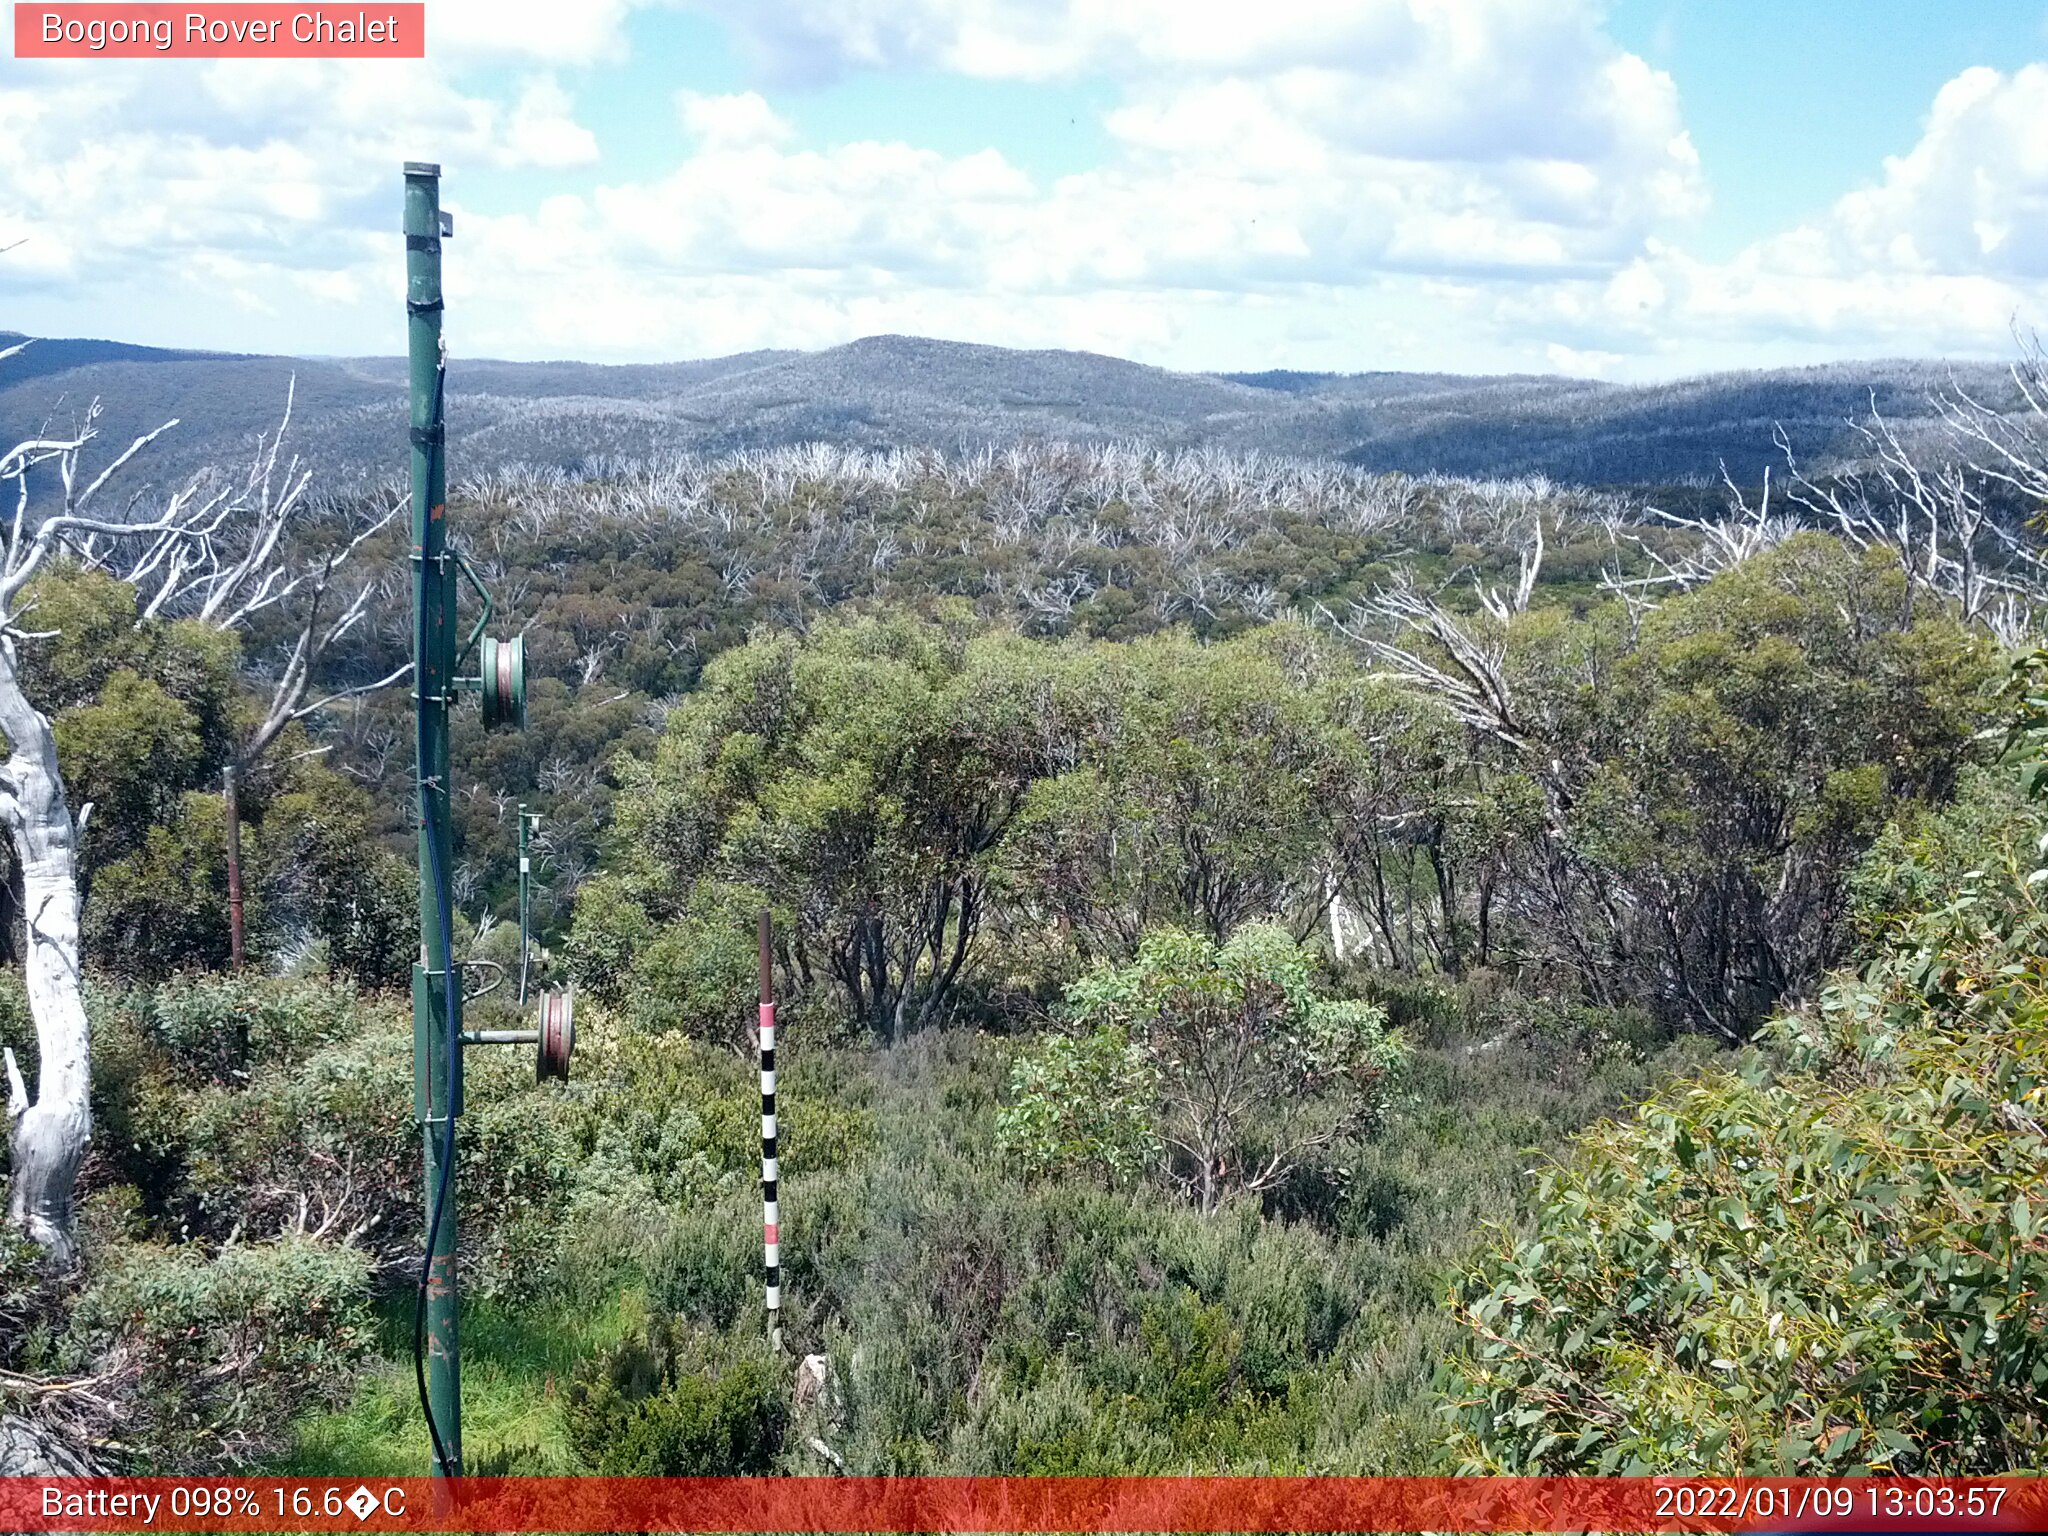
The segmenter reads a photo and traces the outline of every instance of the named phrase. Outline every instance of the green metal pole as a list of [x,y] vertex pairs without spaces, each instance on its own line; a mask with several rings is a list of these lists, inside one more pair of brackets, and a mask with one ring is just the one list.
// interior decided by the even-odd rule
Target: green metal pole
[[[421,953],[414,977],[415,1111],[423,1132],[431,1252],[426,1266],[425,1329],[427,1397],[439,1443],[434,1469],[437,1476],[459,1476],[461,1463],[454,1168],[444,1165],[444,1136],[460,1108],[460,1049],[449,1050],[447,1009],[451,984],[451,937],[444,907],[452,855],[449,770],[449,716],[456,659],[456,577],[446,546],[439,166],[408,162],[404,168],[410,411],[415,679],[418,734],[417,772],[421,890]],[[460,987],[453,987],[459,1029]]]
[[529,840],[529,814],[523,801],[519,806],[518,854],[519,858],[519,912],[520,964],[517,1002],[523,1005],[527,999],[530,943],[529,908],[529,885],[530,863]]

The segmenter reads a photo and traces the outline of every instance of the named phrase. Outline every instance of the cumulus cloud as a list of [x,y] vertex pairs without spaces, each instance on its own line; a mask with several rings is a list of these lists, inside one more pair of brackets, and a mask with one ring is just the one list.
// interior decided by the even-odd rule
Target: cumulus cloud
[[707,0],[771,63],[795,76],[874,66],[932,68],[978,76],[1041,79],[1087,73],[1117,80],[1124,98],[1105,123],[1120,158],[1048,197],[1047,219],[1059,223],[1060,203],[1091,219],[1140,203],[1145,222],[1112,243],[1142,265],[1147,233],[1178,249],[1192,242],[1157,228],[1163,203],[1199,220],[1204,207],[1235,214],[1225,247],[1244,247],[1248,263],[1228,262],[1229,248],[1203,253],[1226,262],[1217,277],[1294,252],[1302,279],[1378,265],[1530,268],[1625,259],[1651,228],[1701,212],[1705,189],[1671,79],[1613,44],[1589,0],[1277,0],[1254,8],[1225,0],[800,0],[770,7]]
[[[489,211],[467,212],[449,276],[469,350],[624,358],[838,342],[874,330],[913,330],[1017,345],[1083,345],[1185,366],[1556,368],[1613,375],[1679,371],[1723,350],[1760,361],[1798,350],[1998,350],[2008,321],[2048,288],[2048,69],[1965,71],[1934,100],[1919,142],[1818,218],[1716,263],[1688,253],[1708,191],[1672,78],[1614,43],[1591,0],[854,0],[706,1],[769,67],[757,90],[672,93],[672,116],[647,120],[632,176],[610,173],[575,101],[605,80],[575,65],[620,57],[635,0],[597,0],[567,30],[554,6],[434,0],[433,62],[14,65],[0,89],[0,229],[35,232],[0,271],[0,283],[55,295],[172,271],[313,333],[286,345],[331,350],[392,300],[391,187],[396,161],[430,151],[448,163],[459,210],[465,169],[580,173],[577,182],[497,177]],[[1035,171],[995,148],[955,153],[901,140],[812,141],[783,109],[787,81],[873,67],[1031,81],[1086,79],[1110,95],[1099,162],[1062,176]]]
[[787,0],[775,6],[751,5],[745,0],[700,0],[700,7],[724,18],[770,68],[788,77],[809,78],[850,69],[928,67],[987,78],[1045,79],[1102,68],[1119,74],[1136,67],[1264,72],[1311,63],[1386,65],[1411,54],[1435,19],[1454,28],[1462,24],[1461,8],[1367,0],[1277,0],[1251,9],[1231,0]]
[[570,98],[555,79],[548,77],[530,81],[507,116],[502,131],[492,135],[488,141],[489,158],[497,164],[557,169],[594,164],[599,158],[597,141],[590,130],[574,121]]
[[[801,3],[732,13],[758,45],[841,66],[916,65],[983,75],[1114,71],[1123,99],[1105,120],[1112,154],[1092,169],[1040,182],[995,150],[951,156],[899,141],[806,146],[760,93],[678,96],[686,147],[675,170],[654,180],[604,185],[549,209],[547,225],[513,219],[503,226],[510,249],[563,267],[616,266],[611,286],[623,292],[643,269],[669,275],[774,273],[845,289],[834,331],[862,293],[900,314],[917,312],[909,287],[986,290],[997,303],[1099,292],[1201,295],[1367,284],[1383,274],[1566,275],[1609,271],[1641,250],[1647,233],[1700,211],[1704,188],[1671,81],[1607,39],[1591,7],[1568,0],[1284,0],[1270,7],[1142,3],[821,5]],[[791,302],[772,306],[778,328],[815,309]]]
[[226,271],[257,292],[267,271],[325,273],[309,291],[330,296],[357,290],[351,271],[392,223],[397,165],[427,145],[452,161],[476,166],[564,168],[595,160],[596,140],[574,120],[568,93],[549,75],[527,76],[504,96],[462,90],[433,62],[149,61],[17,63],[0,84],[0,136],[10,147],[0,159],[0,229],[25,239],[0,275],[8,283],[168,283]]
[[1883,161],[1870,182],[1841,196],[1821,217],[1755,242],[1724,262],[1703,262],[1675,243],[1654,240],[1602,284],[1521,296],[1514,324],[1564,324],[1578,344],[1613,346],[1637,353],[1716,344],[1790,354],[2002,353],[2015,318],[2040,318],[2048,308],[2048,66],[2030,65],[2009,74],[1986,68],[1967,69],[1939,89],[1913,148]]
[[559,0],[433,0],[427,7],[428,55],[457,64],[485,60],[527,62],[552,67],[615,61],[626,55],[625,25],[631,13],[659,0],[578,0],[567,6]]
[[1822,233],[1838,266],[1947,276],[1985,275],[2022,281],[2048,280],[2048,67],[2034,63],[2009,76],[1985,67],[1966,70],[1939,90],[1921,139],[1907,155],[1886,159],[1880,183],[1842,198]]
[[[463,88],[465,61],[601,58],[617,53],[634,0],[601,0],[564,29],[559,10],[478,0],[435,0],[433,64],[223,63],[201,69],[196,92],[151,90],[165,64],[61,66],[0,90],[0,123],[27,151],[0,172],[0,211],[52,233],[15,273],[75,283],[173,262],[255,295],[269,266],[317,311],[385,286],[374,274],[392,164],[428,145],[451,167],[598,168],[586,190],[464,226],[515,338],[536,335],[533,312],[582,280],[609,294],[647,292],[646,315],[671,314],[678,294],[729,302],[734,282],[773,280],[786,294],[751,303],[740,319],[779,344],[836,342],[872,318],[903,329],[942,318],[1012,340],[1049,314],[1170,349],[1174,334],[1206,334],[1218,304],[1270,307],[1294,295],[1352,291],[1384,297],[1388,278],[1457,274],[1508,281],[1609,272],[1641,250],[1646,234],[1698,211],[1703,186],[1671,81],[1611,43],[1590,0],[1287,0],[1251,9],[1209,0],[916,0],[737,8],[729,19],[764,55],[803,54],[815,69],[904,64],[984,76],[1043,78],[1091,70],[1118,81],[1103,163],[1067,177],[1035,178],[997,150],[950,154],[903,141],[808,145],[762,92],[678,93],[673,169],[647,179],[610,179],[556,69],[517,78],[511,92]],[[637,355],[685,350],[693,336],[646,320],[622,331]]]
[[686,132],[703,147],[744,148],[781,145],[795,138],[795,130],[756,91],[716,96],[687,90],[677,94],[677,110]]

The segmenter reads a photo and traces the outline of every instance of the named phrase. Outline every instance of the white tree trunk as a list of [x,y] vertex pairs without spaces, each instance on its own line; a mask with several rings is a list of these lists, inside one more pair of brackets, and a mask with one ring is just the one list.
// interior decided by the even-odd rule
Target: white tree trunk
[[21,689],[12,639],[0,637],[0,726],[11,752],[5,763],[5,816],[22,873],[23,915],[26,923],[25,982],[39,1050],[36,1095],[31,1103],[10,1050],[7,1056],[13,1178],[8,1219],[63,1264],[74,1257],[73,1192],[90,1136],[90,1039],[82,995],[76,834],[59,770],[55,737],[50,721],[27,701]]
[[1348,931],[1351,925],[1351,914],[1333,870],[1324,872],[1324,886],[1327,899],[1327,917],[1334,962],[1341,967],[1350,957],[1351,951],[1347,944]]

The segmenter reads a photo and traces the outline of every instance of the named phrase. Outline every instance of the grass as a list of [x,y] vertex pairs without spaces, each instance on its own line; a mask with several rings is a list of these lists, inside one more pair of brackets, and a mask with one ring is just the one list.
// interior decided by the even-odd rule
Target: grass
[[[579,1359],[613,1344],[638,1325],[645,1312],[645,1294],[636,1288],[622,1291],[595,1312],[564,1307],[520,1311],[495,1298],[465,1303],[462,1314],[463,1430],[465,1461],[474,1474],[566,1475],[578,1470],[563,1438],[558,1392]],[[384,1309],[378,1361],[360,1377],[346,1406],[308,1418],[296,1427],[292,1450],[271,1470],[289,1476],[425,1476],[431,1471],[429,1446],[422,1422],[411,1355],[413,1311],[410,1292],[392,1298]]]

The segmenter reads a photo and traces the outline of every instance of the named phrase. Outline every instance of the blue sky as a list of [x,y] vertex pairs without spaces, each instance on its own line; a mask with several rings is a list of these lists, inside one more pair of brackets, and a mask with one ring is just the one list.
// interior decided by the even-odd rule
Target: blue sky
[[474,354],[637,361],[834,344],[884,330],[1105,351],[1175,367],[1568,372],[1631,379],[1882,355],[2001,356],[2013,323],[2048,319],[2048,0],[1767,4],[1757,0],[819,0],[429,1],[430,57],[422,63],[0,62],[1,244],[0,328],[226,349],[335,354],[398,349],[397,162],[440,159],[460,225],[449,261],[451,343]]
[[1984,0],[1948,5],[1921,0],[1856,0],[1832,4],[1772,4],[1765,0],[1623,0],[1608,13],[1614,38],[1674,76],[1686,121],[1716,194],[1714,215],[1704,223],[1696,244],[1700,254],[1725,260],[1746,244],[1797,222],[1822,216],[1834,199],[1875,178],[1881,158],[1912,149],[1939,87],[1973,65],[2009,72],[2048,56],[2048,4]]

